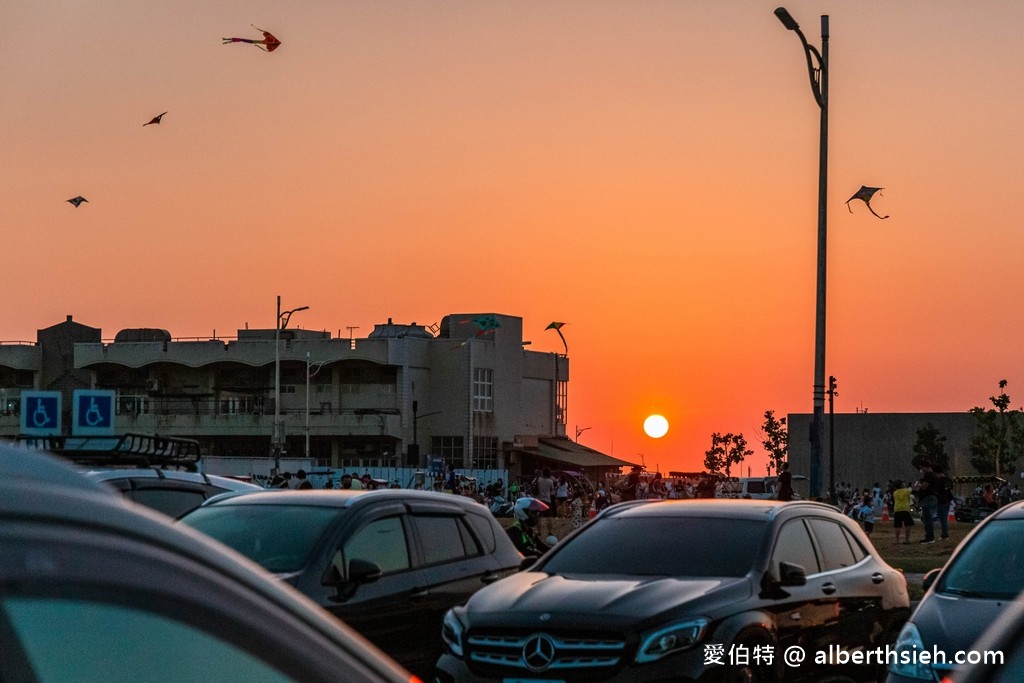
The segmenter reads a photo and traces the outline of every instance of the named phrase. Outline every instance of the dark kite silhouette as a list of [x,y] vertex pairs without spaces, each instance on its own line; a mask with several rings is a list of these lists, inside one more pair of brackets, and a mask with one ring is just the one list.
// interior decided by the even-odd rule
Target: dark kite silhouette
[[66,200],[67,202],[72,203],[75,208],[79,207],[83,203],[88,201],[87,199],[81,196],[76,196],[76,197]]
[[885,219],[889,217],[888,215],[882,216],[875,212],[871,206],[870,201],[874,194],[885,188],[862,186],[851,198],[846,201],[849,210],[852,214],[852,208],[849,207],[849,203],[854,200],[862,200],[866,205],[873,215],[881,219]]
[[157,116],[156,116],[146,123],[142,125],[144,126],[155,124],[160,124],[162,117],[168,112],[164,112]]

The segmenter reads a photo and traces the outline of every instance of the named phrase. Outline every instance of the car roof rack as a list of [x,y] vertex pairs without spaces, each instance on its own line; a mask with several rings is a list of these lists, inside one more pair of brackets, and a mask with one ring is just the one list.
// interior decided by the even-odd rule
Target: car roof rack
[[18,435],[15,440],[19,446],[36,450],[46,450],[79,464],[93,466],[172,467],[196,472],[201,457],[198,441],[192,439],[135,433],[126,433],[119,437],[35,436]]

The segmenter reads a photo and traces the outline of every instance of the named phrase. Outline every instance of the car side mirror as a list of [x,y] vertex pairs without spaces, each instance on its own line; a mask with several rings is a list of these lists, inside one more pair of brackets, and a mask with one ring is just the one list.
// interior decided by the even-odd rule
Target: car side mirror
[[382,572],[378,564],[359,558],[353,558],[348,565],[347,578],[341,575],[338,566],[338,562],[331,562],[321,577],[321,584],[325,586],[334,586],[337,590],[330,598],[333,602],[343,603],[352,598],[360,585],[373,582],[380,578]]
[[359,558],[354,558],[349,562],[348,569],[348,583],[356,585],[367,583],[371,583],[379,579],[381,575],[381,568],[375,563]]
[[780,562],[779,568],[780,574],[780,586],[802,586],[806,584],[806,570],[800,565],[787,562]]
[[922,586],[924,591],[927,591],[933,584],[941,571],[941,568],[936,568],[931,570],[924,574],[922,581]]

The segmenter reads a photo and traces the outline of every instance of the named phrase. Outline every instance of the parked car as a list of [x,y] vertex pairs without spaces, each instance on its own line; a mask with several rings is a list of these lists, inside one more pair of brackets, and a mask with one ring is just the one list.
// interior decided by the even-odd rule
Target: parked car
[[[862,529],[828,505],[808,502],[706,499],[692,500],[640,501],[612,506],[547,552],[531,568],[479,590],[464,606],[453,608],[445,617],[443,635],[446,649],[438,664],[438,681],[583,680],[619,681],[792,680],[800,673],[812,674],[810,659],[803,669],[785,668],[781,655],[788,646],[801,645],[809,652],[827,652],[829,645],[848,650],[879,647],[892,642],[910,611],[905,577],[880,559]],[[730,658],[729,652],[769,651],[777,653],[770,663],[764,658]],[[708,647],[723,653],[720,666],[707,663]],[[879,674],[859,666],[854,675]]]
[[1024,595],[1009,604],[974,643],[970,647],[968,651],[970,661],[958,667],[944,679],[954,683],[1017,683],[1024,679]]
[[992,512],[960,544],[942,568],[933,570],[924,576],[925,595],[900,633],[895,646],[900,659],[889,666],[888,682],[893,683],[938,679],[955,668],[954,661],[923,663],[911,655],[914,651],[939,649],[951,657],[958,651],[967,651],[997,615],[1009,605],[1024,588],[1024,501],[1018,501]]
[[263,490],[260,486],[232,478],[198,472],[182,471],[157,467],[92,470],[84,472],[88,478],[114,487],[129,499],[175,518],[197,507],[206,500],[222,493],[234,491],[254,491]]
[[463,496],[405,489],[370,490],[268,491],[220,497],[181,517],[181,522],[216,539],[248,557],[293,586],[370,639],[413,672],[428,676],[441,651],[440,631],[445,611],[467,600],[477,589],[520,570],[524,559],[486,507]]
[[[778,498],[778,476],[767,476],[765,477],[743,477],[728,479],[722,483],[720,497],[727,498],[749,498],[767,500],[773,500]],[[792,481],[805,481],[807,477],[800,475],[793,475]],[[794,493],[793,500],[800,500],[800,496]]]
[[0,446],[0,642],[0,680],[41,682],[98,681],[121,683],[150,680],[173,681],[344,681],[408,683],[416,680],[355,632],[332,619],[299,592],[272,579],[261,568],[224,547],[81,476],[69,465],[45,453]]

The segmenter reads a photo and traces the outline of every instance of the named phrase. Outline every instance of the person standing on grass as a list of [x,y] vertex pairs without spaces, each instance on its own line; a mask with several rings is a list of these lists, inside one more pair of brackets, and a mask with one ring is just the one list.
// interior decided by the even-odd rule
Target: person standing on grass
[[914,489],[920,501],[922,520],[924,526],[925,538],[919,542],[922,544],[935,544],[934,529],[934,523],[938,505],[937,491],[938,489],[937,478],[934,472],[930,461],[924,459],[919,466],[923,477],[914,484]]
[[870,495],[865,495],[858,512],[858,517],[862,524],[865,534],[870,537],[873,530],[874,520],[874,512],[873,501]]
[[952,484],[948,476],[944,473],[943,469],[940,465],[936,464],[933,469],[936,476],[936,485],[937,513],[941,534],[941,540],[949,540],[949,535],[948,516],[953,497]]
[[893,505],[893,520],[895,531],[895,541],[899,544],[901,528],[903,530],[904,544],[909,544],[910,529],[915,524],[911,512],[911,497],[912,491],[909,484],[904,484],[901,480],[897,480],[892,491]]
[[778,476],[778,492],[777,496],[778,500],[787,501],[793,500],[792,475],[789,469],[789,464],[787,460],[786,462],[782,463],[781,470]]

